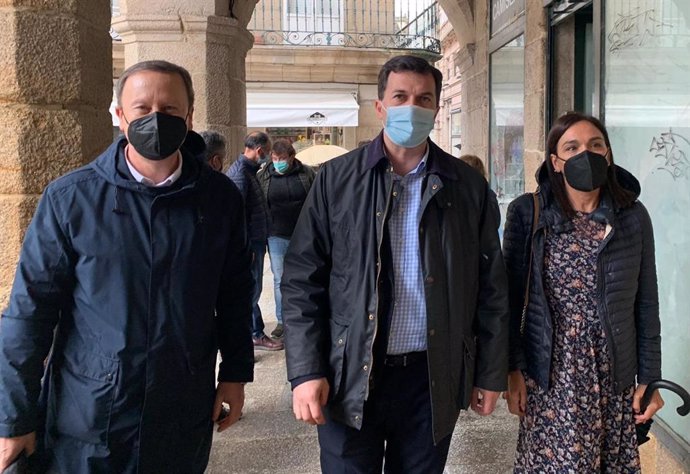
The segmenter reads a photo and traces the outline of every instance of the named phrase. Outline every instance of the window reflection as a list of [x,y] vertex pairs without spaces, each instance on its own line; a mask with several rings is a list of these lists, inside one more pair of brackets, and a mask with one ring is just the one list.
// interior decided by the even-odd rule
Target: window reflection
[[490,116],[490,163],[491,185],[498,197],[500,203],[507,203],[524,192],[523,142],[524,138],[524,34],[492,53],[490,61],[491,93]]

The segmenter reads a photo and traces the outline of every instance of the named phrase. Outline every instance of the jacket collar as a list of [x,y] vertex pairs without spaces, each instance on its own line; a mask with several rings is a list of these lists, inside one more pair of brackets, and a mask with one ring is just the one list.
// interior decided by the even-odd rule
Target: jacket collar
[[182,173],[180,177],[173,185],[168,187],[154,188],[142,185],[133,178],[127,166],[124,155],[124,151],[127,141],[123,135],[113,142],[109,148],[89,165],[93,169],[108,182],[117,186],[140,192],[152,194],[164,194],[171,191],[192,187],[204,181],[209,177],[201,163],[185,145],[180,149],[182,157]]
[[251,171],[256,172],[260,169],[261,165],[256,161],[250,159],[243,154],[240,154],[238,158],[238,162],[239,160],[244,166],[249,168]]
[[[458,179],[458,174],[456,168],[448,159],[444,152],[427,137],[427,145],[429,148],[429,153],[426,168],[428,174],[437,174],[453,180]],[[364,170],[368,171],[385,161],[387,167],[389,162],[385,149],[383,137],[383,131],[381,131],[377,137],[367,146],[365,155],[366,159]]]
[[[554,231],[559,232],[568,230],[572,227],[572,223],[566,217],[560,205],[551,191],[551,184],[549,180],[547,167],[545,161],[538,169],[536,174],[537,180],[539,186],[538,191],[544,212],[542,215],[543,222],[553,228]],[[613,225],[614,217],[618,209],[610,193],[604,188],[598,207],[590,214],[590,218],[595,221],[600,223]],[[618,183],[624,188],[632,192],[638,197],[641,189],[638,180],[629,172],[623,168],[614,164],[614,169]]]

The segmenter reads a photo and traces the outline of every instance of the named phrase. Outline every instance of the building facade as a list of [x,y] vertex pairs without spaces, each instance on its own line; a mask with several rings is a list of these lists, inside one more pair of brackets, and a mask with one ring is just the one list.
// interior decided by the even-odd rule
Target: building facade
[[[459,157],[462,153],[461,115],[462,111],[462,77],[458,66],[455,61],[459,48],[459,43],[457,35],[443,9],[439,8],[439,15],[438,24],[442,58],[435,65],[443,74],[443,83],[440,100],[440,109],[436,121],[436,126],[432,139],[443,149],[454,156]],[[487,158],[482,158],[485,163]]]
[[247,128],[264,130],[274,138],[286,138],[292,141],[298,151],[313,145],[338,145],[349,150],[355,148],[360,142],[371,139],[382,130],[373,106],[377,96],[377,80],[380,67],[395,54],[417,54],[433,61],[440,58],[440,44],[436,36],[437,6],[434,0],[259,0],[248,26],[254,37],[254,45],[248,54],[246,64],[247,110]]

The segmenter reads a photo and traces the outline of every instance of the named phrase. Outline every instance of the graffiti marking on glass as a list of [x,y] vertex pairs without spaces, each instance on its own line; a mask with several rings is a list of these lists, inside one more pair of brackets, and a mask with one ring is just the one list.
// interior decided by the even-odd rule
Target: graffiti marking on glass
[[663,160],[663,164],[657,167],[657,169],[669,172],[674,179],[687,178],[690,176],[690,161],[688,157],[681,147],[690,146],[690,140],[678,134],[674,133],[670,127],[668,132],[663,133],[658,137],[653,137],[649,151],[654,153],[655,158],[659,158]]
[[496,20],[498,16],[499,16],[508,10],[515,2],[515,0],[495,0],[493,3],[493,9],[492,20]]
[[619,14],[608,37],[610,43],[609,52],[616,53],[623,49],[629,48],[640,47],[647,45],[650,39],[656,35],[656,29],[664,27],[673,28],[674,25],[658,20],[654,9],[649,9],[641,12],[638,7],[636,11],[626,14]]

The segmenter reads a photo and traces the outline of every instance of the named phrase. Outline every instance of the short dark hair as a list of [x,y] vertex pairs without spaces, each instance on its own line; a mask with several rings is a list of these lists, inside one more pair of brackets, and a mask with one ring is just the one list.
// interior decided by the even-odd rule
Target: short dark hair
[[406,55],[396,56],[388,60],[382,67],[379,73],[378,80],[378,96],[379,100],[383,100],[388,79],[391,72],[412,72],[425,75],[432,75],[435,81],[436,105],[439,106],[443,77],[441,71],[430,64],[424,59],[420,57]]
[[204,160],[207,161],[213,156],[225,150],[226,146],[226,141],[224,137],[219,133],[215,131],[202,131],[200,134],[204,141],[206,146],[204,153]]
[[289,140],[285,139],[278,139],[273,143],[272,148],[272,152],[278,155],[286,155],[290,157],[294,157],[296,155],[296,151],[292,144]]
[[150,71],[168,74],[177,74],[182,78],[187,94],[190,110],[194,104],[194,93],[191,75],[185,68],[169,62],[161,60],[149,60],[136,63],[125,70],[120,77],[116,85],[116,97],[118,106],[122,107],[121,100],[122,92],[126,82],[130,77],[136,73],[144,71]]
[[602,134],[608,150],[610,165],[607,172],[607,181],[603,189],[608,191],[616,204],[620,208],[630,207],[636,198],[635,194],[623,188],[617,180],[612,149],[607,131],[604,126],[597,118],[577,112],[567,112],[554,122],[547,137],[546,148],[547,155],[545,160],[552,192],[565,214],[569,217],[573,217],[575,212],[567,196],[563,174],[555,171],[551,158],[552,154],[558,156],[557,144],[560,139],[569,128],[579,122],[587,121],[597,128]]
[[252,132],[245,136],[244,143],[245,148],[248,148],[253,150],[259,147],[265,148],[269,147],[271,142],[269,136],[265,133],[260,131]]
[[484,164],[478,156],[469,154],[467,154],[460,156],[460,160],[466,163],[476,170],[486,179],[487,179],[486,169]]

